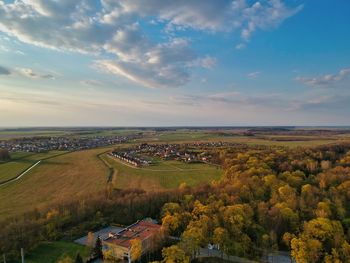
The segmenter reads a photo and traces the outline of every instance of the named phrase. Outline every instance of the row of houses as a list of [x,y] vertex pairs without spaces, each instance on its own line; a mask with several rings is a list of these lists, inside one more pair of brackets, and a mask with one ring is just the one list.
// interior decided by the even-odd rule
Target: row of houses
[[149,160],[144,159],[133,154],[128,152],[119,152],[115,151],[111,153],[112,156],[130,164],[136,167],[145,166],[152,164],[153,163]]

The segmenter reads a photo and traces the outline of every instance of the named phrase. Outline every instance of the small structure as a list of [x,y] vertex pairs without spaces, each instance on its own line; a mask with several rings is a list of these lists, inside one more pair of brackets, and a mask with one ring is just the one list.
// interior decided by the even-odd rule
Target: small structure
[[144,254],[151,250],[154,243],[155,238],[160,234],[161,226],[151,221],[147,220],[137,221],[137,222],[114,234],[111,233],[108,238],[103,240],[103,249],[106,251],[110,250],[114,257],[128,262],[132,262],[132,240],[137,239],[141,241],[142,250],[141,254]]

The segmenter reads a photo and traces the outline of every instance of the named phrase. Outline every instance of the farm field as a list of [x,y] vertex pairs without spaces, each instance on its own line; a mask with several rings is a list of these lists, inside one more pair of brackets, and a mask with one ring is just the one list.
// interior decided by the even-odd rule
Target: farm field
[[219,167],[211,165],[199,163],[187,164],[177,161],[161,161],[154,165],[148,167],[136,168],[106,154],[100,156],[116,170],[116,177],[114,187],[118,189],[133,188],[140,188],[149,191],[157,191],[165,189],[177,188],[181,183],[185,183],[190,186],[192,186],[218,179],[221,177],[222,171]]
[[15,177],[27,169],[39,160],[52,157],[58,155],[65,153],[62,151],[50,151],[52,152],[44,153],[37,153],[39,154],[22,152],[16,153],[11,155],[13,159],[11,161],[3,163],[0,163],[0,183],[13,178]]
[[0,187],[0,219],[14,215],[22,214],[35,208],[45,207],[53,203],[86,196],[87,194],[99,192],[104,190],[106,185],[108,173],[109,170],[97,156],[99,154],[105,152],[108,148],[103,148],[69,153],[45,160],[18,181]]
[[57,262],[64,253],[69,256],[74,260],[78,251],[83,258],[88,257],[88,248],[84,246],[70,242],[57,241],[59,242],[46,242],[39,244],[39,246],[31,251],[26,257],[26,263],[40,263]]
[[168,132],[156,133],[149,137],[145,136],[145,138],[139,139],[138,142],[157,143],[179,143],[202,142],[216,142],[221,141],[235,143],[239,143],[251,145],[281,146],[292,147],[310,147],[328,144],[344,142],[350,142],[350,136],[346,134],[339,136],[316,136],[318,135],[310,136],[300,135],[286,136],[273,134],[273,133],[262,136],[245,136],[238,134],[221,134],[203,131],[187,131],[178,130]]
[[56,136],[67,135],[68,133],[69,132],[62,131],[56,130],[58,131],[52,130],[0,130],[0,139],[3,140],[17,138],[25,137],[44,136]]

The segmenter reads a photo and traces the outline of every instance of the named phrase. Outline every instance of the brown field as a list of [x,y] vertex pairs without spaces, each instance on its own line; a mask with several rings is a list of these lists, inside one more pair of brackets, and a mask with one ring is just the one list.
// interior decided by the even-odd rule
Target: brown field
[[71,153],[46,160],[36,167],[25,176],[18,181],[12,183],[5,186],[0,187],[0,218],[4,218],[13,215],[17,215],[37,207],[44,207],[52,203],[58,202],[66,200],[78,198],[90,193],[95,193],[104,190],[106,185],[108,173],[108,168],[98,159],[97,154],[104,152],[108,149],[96,149],[92,150],[82,151]]

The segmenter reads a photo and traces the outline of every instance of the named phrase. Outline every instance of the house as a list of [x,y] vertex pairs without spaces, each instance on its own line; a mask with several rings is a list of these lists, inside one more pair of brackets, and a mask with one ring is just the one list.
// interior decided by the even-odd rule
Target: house
[[115,258],[123,260],[128,262],[132,262],[131,254],[132,246],[132,240],[137,239],[141,241],[142,251],[141,253],[144,254],[151,250],[155,244],[155,240],[160,236],[161,230],[161,226],[149,220],[142,220],[135,223],[125,228],[117,233],[111,233],[108,238],[107,238],[102,241],[104,250],[110,251]]

